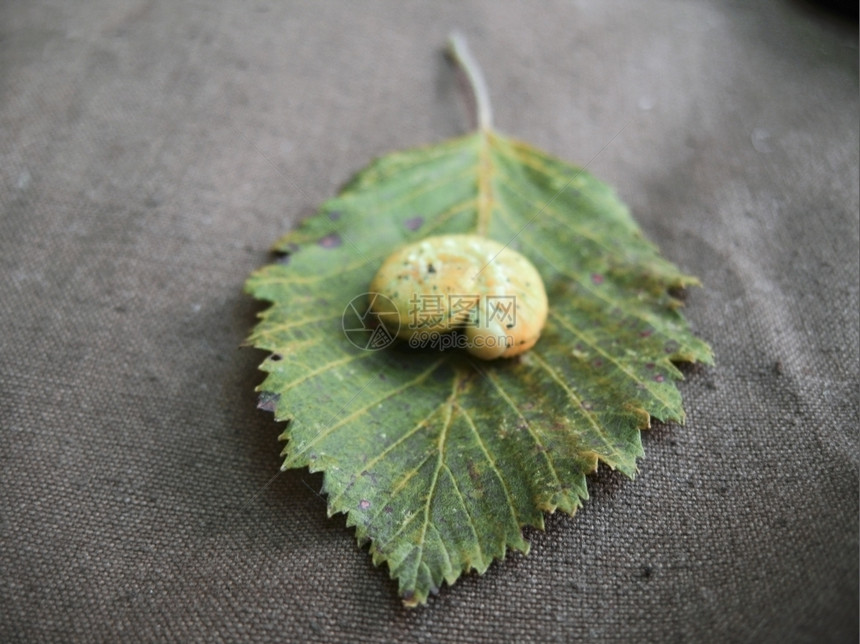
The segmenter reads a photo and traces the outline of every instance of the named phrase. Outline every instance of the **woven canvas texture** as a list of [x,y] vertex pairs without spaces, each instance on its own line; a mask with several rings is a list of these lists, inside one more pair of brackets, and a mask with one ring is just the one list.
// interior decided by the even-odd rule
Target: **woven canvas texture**
[[[858,629],[858,260],[858,25],[796,1],[590,1],[433,3],[115,0],[2,2],[0,25],[0,641],[305,641],[856,641]],[[271,260],[267,248],[377,155],[459,135],[473,126],[463,91],[440,50],[453,27],[465,33],[488,78],[498,129],[583,166],[618,189],[644,230],[667,257],[706,285],[688,292],[686,314],[696,332],[715,347],[717,366],[684,368],[685,425],[658,424],[645,434],[639,477],[631,481],[603,467],[589,481],[591,497],[576,517],[553,515],[543,532],[530,529],[531,555],[511,554],[480,577],[471,573],[415,611],[402,608],[386,568],[375,568],[341,517],[327,518],[319,474],[279,472],[279,426],[255,405],[261,353],[241,346],[262,307],[241,291],[247,274]]]

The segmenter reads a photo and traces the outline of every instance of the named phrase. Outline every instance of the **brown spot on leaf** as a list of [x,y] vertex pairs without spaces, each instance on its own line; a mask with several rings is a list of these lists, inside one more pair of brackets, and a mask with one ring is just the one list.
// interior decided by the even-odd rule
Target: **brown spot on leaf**
[[476,464],[470,460],[467,465],[468,472],[473,484],[477,484],[480,478],[480,473],[477,468]]
[[416,216],[405,220],[404,225],[408,230],[413,231],[418,230],[422,226],[424,222],[424,218],[421,216]]
[[342,240],[339,234],[335,232],[325,236],[320,239],[318,243],[322,247],[327,249],[334,248],[338,247],[342,245]]

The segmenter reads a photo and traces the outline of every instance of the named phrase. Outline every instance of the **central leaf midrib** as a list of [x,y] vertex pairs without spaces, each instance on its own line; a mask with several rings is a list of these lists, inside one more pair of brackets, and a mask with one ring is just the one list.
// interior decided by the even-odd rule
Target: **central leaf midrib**
[[445,403],[446,411],[445,419],[438,438],[437,445],[438,455],[436,464],[425,503],[424,512],[424,521],[418,544],[419,553],[416,559],[416,564],[412,579],[417,581],[418,571],[424,560],[427,530],[430,523],[430,510],[441,470],[445,467],[445,451],[447,434],[452,422],[453,412],[453,402],[456,398],[461,376],[459,370],[455,376],[451,394]]
[[476,169],[477,187],[476,235],[486,236],[490,226],[494,202],[494,197],[492,187],[492,175],[496,172],[491,162],[490,147],[490,131],[483,130],[477,135],[478,147],[478,164]]

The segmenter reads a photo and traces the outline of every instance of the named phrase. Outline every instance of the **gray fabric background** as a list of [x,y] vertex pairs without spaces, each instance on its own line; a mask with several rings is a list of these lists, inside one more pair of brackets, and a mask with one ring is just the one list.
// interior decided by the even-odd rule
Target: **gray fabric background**
[[[790,0],[501,3],[333,3],[134,0],[6,0],[0,9],[0,562],[0,641],[132,640],[505,641],[856,641],[858,625],[858,28]],[[414,612],[401,608],[386,569],[374,568],[340,517],[327,519],[318,476],[293,470],[266,484],[279,468],[278,426],[254,405],[260,353],[239,347],[261,307],[241,292],[246,275],[269,260],[268,246],[376,155],[460,134],[471,123],[461,92],[439,49],[453,26],[465,31],[488,77],[499,129],[582,165],[617,187],[649,237],[674,261],[707,285],[688,294],[687,317],[717,353],[717,367],[685,369],[686,426],[658,425],[644,436],[646,453],[634,482],[602,468],[590,482],[591,499],[576,517],[551,516],[545,532],[529,531],[533,553],[496,562],[484,577],[469,575]]]

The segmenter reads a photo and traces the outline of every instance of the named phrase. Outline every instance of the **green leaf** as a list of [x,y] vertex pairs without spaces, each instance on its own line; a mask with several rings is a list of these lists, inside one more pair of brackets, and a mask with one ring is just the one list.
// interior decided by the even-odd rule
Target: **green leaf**
[[[585,171],[484,128],[473,134],[429,147],[390,154],[372,163],[313,217],[275,244],[283,259],[252,274],[246,288],[254,297],[271,302],[248,341],[272,354],[260,366],[268,375],[259,388],[278,420],[287,421],[284,468],[306,467],[323,473],[330,514],[344,511],[360,542],[369,542],[374,563],[386,562],[407,606],[422,603],[445,582],[451,584],[466,570],[482,572],[509,548],[527,552],[522,526],[543,526],[543,513],[560,509],[572,514],[587,496],[585,476],[601,461],[632,477],[641,452],[640,431],[651,419],[684,421],[681,399],[674,382],[682,377],[672,361],[713,361],[709,347],[691,333],[670,290],[697,283],[657,254],[611,189]],[[544,278],[550,304],[549,319],[537,346],[517,359],[480,362],[460,351],[411,350],[401,343],[379,350],[359,349],[342,330],[342,315],[352,299],[364,292],[384,258],[404,243],[444,233],[478,233],[513,247],[530,259]]]

